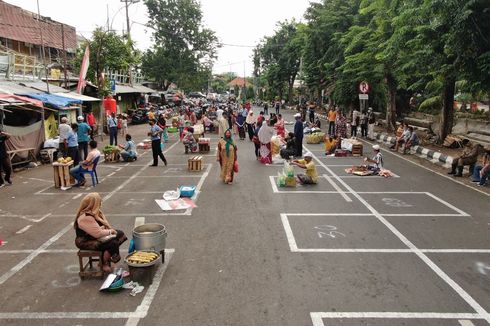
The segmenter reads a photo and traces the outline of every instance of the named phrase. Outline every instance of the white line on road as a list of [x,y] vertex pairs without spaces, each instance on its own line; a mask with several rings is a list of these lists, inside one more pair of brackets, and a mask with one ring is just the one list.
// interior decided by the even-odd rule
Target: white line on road
[[474,324],[469,320],[458,320],[458,322],[459,322],[461,326],[474,326]]
[[[130,183],[140,174],[150,166],[148,165],[144,165],[144,166],[115,189],[103,197],[102,201],[106,201],[111,198],[114,194],[123,189]],[[175,143],[169,147],[164,153],[168,152],[170,150],[179,143]]]
[[126,323],[126,326],[136,326],[141,318],[145,318],[148,312],[153,301],[157,291],[163,278],[163,276],[175,251],[174,249],[165,249],[165,257],[166,257],[164,265],[159,267],[154,277],[153,282],[148,288],[142,301],[135,311],[139,317],[130,317]]
[[32,225],[28,225],[16,232],[16,234],[21,234],[25,232],[30,228],[32,227]]
[[136,217],[135,220],[134,225],[135,229],[136,227],[144,224],[145,222],[145,217]]
[[362,319],[459,319],[487,319],[488,315],[483,314],[465,313],[445,313],[423,312],[416,312],[412,313],[402,312],[311,312],[310,315],[314,326],[325,326],[322,320],[323,318],[334,319],[347,319],[351,318]]
[[432,193],[426,192],[426,194],[435,200],[438,201],[446,206],[451,209],[459,213],[463,216],[470,216],[470,215],[458,208],[449,203],[434,195]]
[[287,214],[281,214],[281,219],[287,238],[290,248],[291,252],[294,252],[298,250],[298,248],[293,232],[288,219]]
[[337,176],[334,172],[322,163],[319,163],[341,184],[369,210],[375,215],[378,220],[382,223],[409,248],[413,250],[415,254],[443,280],[480,315],[484,315],[486,320],[490,323],[490,316],[480,304],[468,293],[428,257],[397,229],[360,195],[343,180]]
[[352,199],[336,184],[329,176],[324,174],[323,177],[331,184],[334,189],[336,189],[339,194],[348,202],[352,202]]
[[80,193],[72,197],[72,201],[73,200],[80,198],[83,194],[84,193]]
[[0,286],[4,283],[11,277],[14,275],[21,269],[31,262],[35,258],[44,250],[60,238],[69,230],[73,227],[73,223],[69,223],[69,224],[55,235],[48,240],[37,249],[7,272],[0,277]]

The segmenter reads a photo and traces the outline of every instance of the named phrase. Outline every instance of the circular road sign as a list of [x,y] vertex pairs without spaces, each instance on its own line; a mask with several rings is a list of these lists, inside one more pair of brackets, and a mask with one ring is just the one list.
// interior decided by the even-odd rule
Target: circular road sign
[[359,85],[359,89],[361,93],[365,94],[369,92],[370,91],[370,87],[368,83],[366,81],[362,81]]

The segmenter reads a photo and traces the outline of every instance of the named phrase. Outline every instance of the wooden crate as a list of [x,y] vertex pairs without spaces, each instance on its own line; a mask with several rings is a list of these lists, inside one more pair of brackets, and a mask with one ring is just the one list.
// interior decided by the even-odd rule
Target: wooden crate
[[202,153],[208,153],[210,150],[210,146],[209,144],[201,143],[197,145],[199,146],[199,152]]
[[71,167],[73,166],[73,161],[70,161],[72,162],[66,164],[58,163],[53,163],[55,188],[65,188],[70,187],[73,182],[74,184],[74,180],[71,176],[69,172]]
[[202,156],[194,156],[188,160],[188,171],[201,171],[202,169]]
[[118,162],[120,160],[120,156],[119,152],[114,152],[110,153],[104,153],[104,161],[107,162]]
[[363,154],[363,145],[361,144],[356,144],[358,145],[353,145],[352,148],[352,155],[355,156],[362,156]]

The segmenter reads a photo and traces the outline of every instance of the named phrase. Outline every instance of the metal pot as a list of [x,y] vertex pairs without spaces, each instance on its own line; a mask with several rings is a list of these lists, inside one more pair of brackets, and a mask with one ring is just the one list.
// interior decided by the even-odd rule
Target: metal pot
[[161,224],[155,223],[150,223],[148,224],[144,224],[134,228],[133,231],[133,238],[136,251],[137,250],[150,250],[158,252],[164,252],[166,241],[167,234],[165,226]]

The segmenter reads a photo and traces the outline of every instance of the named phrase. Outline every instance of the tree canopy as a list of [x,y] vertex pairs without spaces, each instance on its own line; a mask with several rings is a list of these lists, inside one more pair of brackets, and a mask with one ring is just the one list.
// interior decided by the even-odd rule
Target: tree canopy
[[[357,99],[359,82],[367,80],[372,87],[369,97],[370,105],[379,111],[386,112],[387,127],[393,127],[396,120],[400,115],[410,109],[409,99],[414,96],[420,98],[421,107],[435,106],[440,110],[441,126],[437,133],[442,141],[451,130],[454,112],[454,101],[456,92],[460,93],[460,98],[481,98],[483,93],[487,98],[490,87],[490,0],[324,0],[311,3],[304,16],[306,21],[304,25],[287,21],[279,24],[274,36],[264,38],[254,51],[255,74],[279,95],[291,78],[300,74],[312,98],[319,98],[322,90],[327,93],[331,101],[347,110],[360,105]],[[285,47],[296,38],[300,39],[293,51],[286,51],[278,45]],[[300,30],[301,36],[291,34]]]
[[218,40],[214,32],[203,25],[200,3],[195,0],[145,0],[149,16],[148,27],[154,30],[153,35],[154,43],[153,47],[145,52],[143,56],[142,68],[145,75],[153,79],[160,84],[163,89],[167,89],[170,84],[174,83],[184,90],[202,89],[204,85],[211,76],[211,69],[212,63],[216,56],[216,51],[219,45]]

